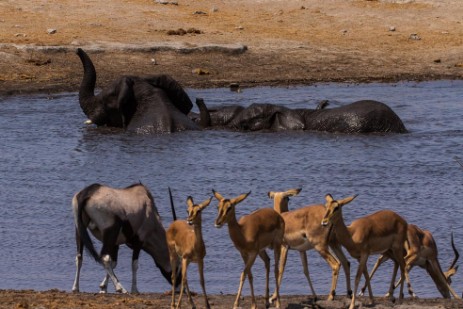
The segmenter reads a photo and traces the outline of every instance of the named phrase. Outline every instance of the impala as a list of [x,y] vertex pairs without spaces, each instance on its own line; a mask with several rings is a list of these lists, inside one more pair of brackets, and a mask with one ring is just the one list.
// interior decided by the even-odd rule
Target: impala
[[[326,202],[325,206],[326,210],[321,225],[326,226],[331,223],[336,234],[338,241],[346,248],[350,255],[358,260],[359,264],[355,279],[354,291],[349,309],[354,309],[357,291],[362,274],[364,275],[367,285],[371,302],[374,303],[367,267],[367,263],[369,255],[374,254],[381,254],[388,252],[397,262],[401,271],[401,276],[409,282],[408,278],[408,274],[405,270],[405,261],[403,253],[403,245],[406,239],[407,227],[407,223],[404,219],[394,212],[389,210],[382,210],[372,214],[353,221],[350,226],[346,226],[342,214],[342,207],[352,201],[356,196],[345,198],[341,200],[334,200],[330,194],[325,196]],[[402,282],[399,299],[402,300],[403,296],[403,284]]]
[[187,199],[187,204],[188,218],[185,220],[176,220],[170,225],[167,231],[167,242],[169,250],[172,270],[172,297],[171,308],[175,307],[176,266],[180,256],[181,260],[182,279],[179,299],[176,308],[180,307],[183,291],[186,288],[188,299],[193,309],[195,307],[188,285],[187,278],[187,270],[189,263],[194,262],[198,264],[198,269],[206,307],[210,308],[206,292],[203,271],[204,266],[203,261],[206,254],[205,245],[202,236],[202,225],[201,212],[210,204],[212,197],[198,205],[193,203],[193,199],[190,195]]
[[[450,294],[451,294],[458,299],[460,298],[455,292],[451,286],[451,278],[456,272],[459,267],[455,265],[459,257],[459,253],[456,249],[453,239],[453,232],[451,235],[451,245],[455,255],[454,259],[446,272],[443,272],[438,259],[438,252],[436,243],[430,231],[421,229],[417,226],[409,223],[407,231],[407,240],[405,243],[405,251],[406,272],[410,272],[414,266],[418,266],[424,268],[433,280],[437,288],[444,298],[451,298]],[[388,254],[383,254],[378,259],[370,275],[370,281],[379,266],[384,262],[391,258]],[[416,297],[411,285],[408,285],[408,291],[411,296]],[[393,287],[396,288],[401,283],[402,277]],[[366,287],[365,285],[362,289],[360,294],[364,293]],[[392,293],[390,291],[385,295],[387,296]],[[395,278],[395,274],[393,274],[393,281]]]
[[[283,192],[269,192],[268,196],[274,200],[274,209],[283,217],[285,224],[284,244],[282,248],[279,271],[278,282],[280,286],[281,284],[287,258],[288,250],[295,250],[299,251],[303,269],[311,290],[314,299],[317,299],[309,274],[306,251],[313,249],[317,250],[322,257],[328,264],[332,270],[332,282],[328,300],[334,299],[340,265],[342,263],[346,276],[347,292],[350,297],[352,293],[350,282],[350,265],[333,233],[329,233],[330,229],[325,228],[319,224],[325,214],[325,209],[324,205],[313,205],[290,211],[288,211],[288,205],[289,197],[299,194],[302,189],[291,189]],[[330,247],[335,254],[336,258],[330,251]]]
[[[238,308],[245,277],[248,277],[251,293],[251,308],[257,308],[255,300],[253,284],[253,278],[251,269],[258,254],[264,262],[266,271],[266,288],[265,295],[266,307],[269,307],[269,281],[270,259],[265,250],[268,246],[274,250],[275,263],[274,272],[276,279],[278,275],[278,265],[285,227],[284,221],[278,213],[270,208],[263,208],[253,212],[251,214],[241,217],[239,221],[236,219],[235,206],[246,198],[250,193],[243,194],[233,198],[225,198],[219,193],[213,190],[213,194],[218,201],[218,215],[215,221],[215,226],[219,228],[226,224],[228,225],[229,235],[236,248],[240,253],[243,259],[245,266],[240,278],[240,283],[234,304],[234,308]],[[276,280],[276,307],[280,308],[279,289],[278,280]]]

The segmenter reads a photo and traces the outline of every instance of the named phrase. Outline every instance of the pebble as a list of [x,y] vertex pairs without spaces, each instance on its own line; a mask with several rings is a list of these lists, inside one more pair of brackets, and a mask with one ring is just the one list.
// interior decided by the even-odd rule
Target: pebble
[[411,35],[410,33],[409,39],[412,40],[421,40],[421,38],[418,34],[414,33],[412,33]]
[[207,70],[199,68],[196,68],[192,70],[192,73],[198,75],[208,75],[211,73]]
[[178,2],[177,1],[161,0],[155,0],[156,3],[167,5],[178,5]]
[[231,83],[230,86],[229,85],[231,91],[236,92],[241,92],[240,87],[241,86],[237,83]]
[[51,29],[47,29],[47,32],[49,35],[54,34],[58,31],[56,29],[50,28]]
[[389,29],[390,32],[395,32],[396,30],[396,28],[394,26],[390,26]]

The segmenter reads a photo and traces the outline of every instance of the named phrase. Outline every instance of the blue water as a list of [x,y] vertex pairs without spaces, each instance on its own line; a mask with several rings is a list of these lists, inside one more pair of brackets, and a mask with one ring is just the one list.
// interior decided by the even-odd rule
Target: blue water
[[[0,289],[71,290],[75,272],[75,245],[71,201],[73,194],[95,181],[120,188],[141,180],[151,190],[166,227],[171,223],[167,187],[172,187],[178,215],[185,218],[185,199],[189,194],[198,202],[210,196],[213,188],[229,198],[252,190],[252,195],[236,207],[238,217],[260,207],[272,207],[272,201],[267,198],[267,192],[302,187],[302,193],[290,201],[290,209],[323,202],[325,194],[330,193],[336,198],[360,194],[344,211],[346,223],[380,209],[388,208],[398,212],[409,221],[431,231],[437,241],[442,267],[446,270],[454,255],[450,247],[450,232],[454,231],[457,248],[463,253],[462,196],[463,170],[453,158],[462,156],[463,81],[440,81],[436,82],[385,84],[322,84],[306,87],[244,89],[242,93],[231,92],[227,89],[187,89],[191,97],[203,97],[209,106],[227,104],[275,103],[296,107],[315,107],[320,100],[328,99],[332,107],[363,99],[374,99],[388,103],[403,120],[410,133],[401,135],[352,135],[300,132],[268,133],[242,133],[218,131],[190,132],[161,135],[136,135],[119,131],[101,130],[84,125],[85,118],[77,102],[77,93],[56,94],[52,99],[43,95],[0,98],[1,161],[0,166]],[[226,228],[217,229],[212,225],[216,215],[216,200],[203,213],[203,231],[207,249],[205,272],[208,293],[236,293],[243,263],[239,254],[234,248]],[[297,252],[290,252],[281,290],[283,294],[307,294],[308,289]],[[143,292],[164,292],[169,286],[146,253],[140,256],[139,289]],[[316,251],[309,251],[309,269],[318,294],[328,294],[332,272]],[[102,267],[85,255],[81,278],[81,291],[96,292],[104,273]],[[426,297],[441,296],[423,269],[414,268],[410,275],[417,296]],[[125,287],[130,290],[131,274],[131,250],[122,247],[116,272]],[[383,295],[387,290],[392,268],[390,263],[379,269],[372,284],[375,295]],[[264,294],[264,264],[258,259],[253,268],[255,286],[258,294]],[[193,263],[189,270],[189,282],[193,290],[200,291],[197,268]],[[462,274],[458,272],[453,278],[453,286],[459,294],[463,289]],[[345,295],[345,278],[341,271],[337,292]],[[357,263],[352,258],[354,274]],[[245,294],[249,293],[247,283],[244,289]],[[371,266],[376,257],[370,257]]]

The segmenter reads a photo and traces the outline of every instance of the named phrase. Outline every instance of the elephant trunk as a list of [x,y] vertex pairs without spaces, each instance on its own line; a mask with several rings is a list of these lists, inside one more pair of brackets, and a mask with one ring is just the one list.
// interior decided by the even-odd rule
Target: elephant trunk
[[96,71],[94,66],[91,60],[87,54],[80,48],[78,48],[77,53],[83,65],[84,73],[79,92],[79,100],[86,100],[94,97],[94,91],[96,83]]
[[95,96],[94,91],[96,83],[96,71],[94,66],[91,60],[87,54],[80,48],[78,48],[77,53],[83,65],[84,73],[83,77],[79,91],[79,103],[82,109],[85,114],[93,123],[97,125],[101,125],[105,124],[107,120],[105,115],[104,108],[103,104],[98,104],[98,100]]

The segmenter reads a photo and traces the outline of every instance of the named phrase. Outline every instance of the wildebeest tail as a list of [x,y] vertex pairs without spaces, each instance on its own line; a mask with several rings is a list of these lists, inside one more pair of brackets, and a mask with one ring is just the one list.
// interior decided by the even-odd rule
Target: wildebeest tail
[[95,248],[88,232],[87,228],[84,224],[83,219],[83,215],[84,209],[89,199],[93,194],[97,190],[102,186],[98,184],[92,184],[84,189],[78,193],[76,197],[77,201],[78,209],[76,221],[77,225],[77,232],[89,254],[94,258],[96,262],[101,263],[101,258]]
[[171,205],[171,209],[173,217],[173,220],[176,221],[177,219],[177,218],[174,205],[173,200],[172,193],[170,187],[168,188],[170,201]]

